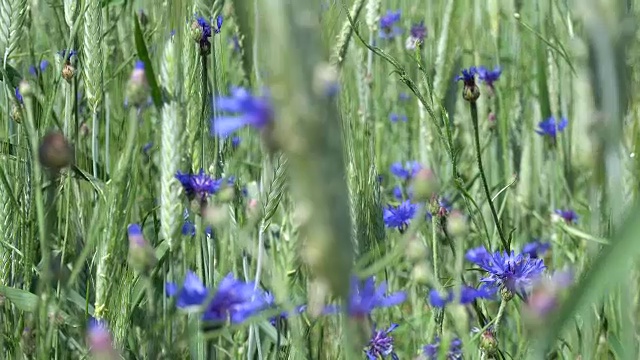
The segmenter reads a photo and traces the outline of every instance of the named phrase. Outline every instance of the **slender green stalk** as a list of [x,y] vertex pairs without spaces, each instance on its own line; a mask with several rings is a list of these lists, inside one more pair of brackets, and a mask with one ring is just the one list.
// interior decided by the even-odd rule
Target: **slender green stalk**
[[506,307],[508,303],[508,300],[503,299],[500,304],[500,306],[493,326],[493,330],[496,337],[497,336],[499,329],[500,324],[504,314]]
[[510,252],[510,246],[503,232],[498,215],[492,200],[492,196],[487,181],[482,162],[482,152],[479,137],[478,112],[476,103],[472,101],[470,104],[470,109],[472,121],[474,129],[474,138],[476,153],[477,163],[483,186],[491,211],[502,245],[507,252]]

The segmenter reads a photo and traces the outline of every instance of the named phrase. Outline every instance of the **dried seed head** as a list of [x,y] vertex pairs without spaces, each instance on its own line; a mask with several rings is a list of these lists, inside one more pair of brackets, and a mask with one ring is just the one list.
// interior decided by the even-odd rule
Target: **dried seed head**
[[39,150],[39,160],[44,167],[57,170],[67,167],[73,162],[73,150],[62,133],[57,131],[47,133],[42,139]]
[[13,120],[17,123],[21,123],[22,119],[22,110],[20,105],[16,103],[13,103],[12,105],[11,112],[11,116]]
[[66,62],[63,66],[61,73],[63,78],[68,82],[66,83],[71,83],[72,80],[76,72],[76,68],[69,62]]
[[412,181],[414,198],[418,201],[429,201],[433,196],[433,194],[437,193],[439,189],[439,184],[433,172],[430,169],[422,168],[414,175]]

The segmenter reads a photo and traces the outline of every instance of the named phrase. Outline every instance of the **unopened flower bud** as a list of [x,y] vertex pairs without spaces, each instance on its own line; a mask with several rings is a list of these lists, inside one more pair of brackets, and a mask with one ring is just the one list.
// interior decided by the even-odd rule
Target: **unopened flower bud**
[[421,168],[414,176],[412,180],[412,185],[414,197],[415,201],[429,201],[432,197],[434,193],[438,192],[439,188],[439,184],[433,172],[429,169]]
[[229,211],[227,206],[221,206],[223,205],[218,206],[214,204],[209,204],[203,212],[202,217],[206,218],[207,222],[214,226],[214,227],[223,226],[228,223],[229,215]]
[[19,94],[20,92],[22,98],[24,97],[28,97],[33,96],[33,89],[31,85],[28,81],[24,80],[22,80],[19,85]]
[[467,101],[471,102],[475,102],[480,96],[480,93],[479,88],[475,83],[471,85],[465,85],[463,89],[463,98]]
[[247,204],[246,209],[246,213],[248,218],[252,220],[258,220],[262,213],[261,208],[257,199],[250,199]]
[[191,26],[191,29],[190,34],[193,40],[197,42],[201,42],[204,31],[203,27],[200,24],[197,20],[194,20]]
[[481,334],[480,339],[480,349],[484,352],[489,356],[494,356],[498,349],[498,342],[492,330],[488,329]]
[[68,82],[66,83],[71,83],[72,80],[76,72],[75,68],[70,62],[66,62],[63,66],[61,73],[63,78]]
[[150,90],[147,80],[145,70],[144,63],[141,61],[137,61],[134,69],[128,82],[126,92],[127,99],[128,103],[134,106],[140,106],[144,104],[147,100],[149,96]]
[[429,281],[431,273],[430,269],[429,268],[425,262],[422,262],[415,265],[411,273],[411,279],[420,284],[425,284]]
[[506,287],[502,287],[500,290],[500,294],[502,299],[505,301],[510,301],[514,296],[513,292],[512,292],[507,288]]
[[233,186],[226,186],[220,190],[219,191],[217,195],[217,200],[222,203],[227,203],[231,201],[235,198],[235,190]]
[[316,66],[314,72],[314,79],[313,84],[314,90],[317,95],[330,97],[335,95],[339,89],[338,78],[338,74],[334,66],[327,63],[321,63]]
[[13,103],[12,105],[11,112],[11,116],[13,120],[17,123],[21,123],[22,119],[22,109],[20,105],[16,103]]
[[149,274],[151,270],[155,267],[157,260],[154,249],[152,248],[144,238],[141,228],[138,224],[130,224],[128,227],[129,249],[129,257],[128,259],[130,264],[134,269],[142,274]]
[[447,220],[447,231],[451,236],[456,237],[462,237],[467,234],[469,229],[466,217],[458,210],[452,211]]
[[55,171],[59,170],[68,166],[73,162],[73,150],[62,133],[57,131],[54,131],[47,134],[42,138],[39,150],[39,159],[42,165]]
[[107,328],[106,324],[102,321],[94,319],[91,319],[87,333],[87,342],[91,353],[94,359],[103,359],[107,360],[117,359],[118,355],[113,346],[112,336]]
[[413,261],[419,261],[424,259],[427,255],[428,251],[425,245],[418,239],[414,237],[408,241],[405,254],[408,260]]

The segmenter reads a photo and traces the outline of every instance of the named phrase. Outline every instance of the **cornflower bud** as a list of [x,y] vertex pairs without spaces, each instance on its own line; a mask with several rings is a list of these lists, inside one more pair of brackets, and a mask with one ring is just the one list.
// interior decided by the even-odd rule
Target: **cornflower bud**
[[142,106],[147,100],[149,96],[150,90],[147,80],[146,76],[144,63],[141,61],[137,61],[133,71],[127,85],[126,94],[128,104],[136,106]]
[[148,275],[157,262],[154,249],[152,248],[144,238],[140,226],[137,224],[132,224],[128,226],[129,250],[129,255],[128,259],[130,264],[134,269],[142,274]]
[[42,138],[39,150],[39,160],[43,166],[52,170],[57,171],[70,165],[73,161],[73,150],[68,142],[62,133],[57,131],[51,131]]

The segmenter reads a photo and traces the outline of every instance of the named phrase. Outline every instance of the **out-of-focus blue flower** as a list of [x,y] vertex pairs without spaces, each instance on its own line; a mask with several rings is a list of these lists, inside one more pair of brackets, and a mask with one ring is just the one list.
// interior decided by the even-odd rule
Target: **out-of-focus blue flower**
[[403,114],[391,113],[389,117],[390,121],[394,123],[401,121],[406,122],[407,120],[407,116]]
[[410,30],[411,37],[418,40],[423,41],[424,41],[425,38],[427,33],[427,30],[424,24],[424,20],[420,21],[420,22],[413,25]]
[[489,276],[480,280],[495,290],[505,288],[514,294],[521,293],[529,288],[533,282],[538,279],[546,268],[542,259],[533,259],[526,255],[520,254],[516,255],[513,251],[509,254],[498,251],[492,254],[487,251],[485,247],[478,247],[468,251],[466,255],[467,260],[474,263],[489,273]]
[[203,202],[208,196],[216,193],[221,188],[221,180],[215,180],[205,174],[202,168],[198,174],[187,174],[179,172],[175,175],[182,185],[188,198],[191,199],[195,198]]
[[494,70],[490,70],[483,66],[477,67],[478,78],[484,82],[488,86],[493,89],[493,83],[498,80],[501,74],[502,69],[498,66],[495,67]]
[[222,15],[218,15],[216,19],[216,27],[214,30],[215,33],[218,34],[221,32],[221,28],[223,23],[223,17]]
[[[465,305],[472,303],[475,299],[491,299],[495,293],[492,289],[485,287],[481,287],[478,289],[471,287],[463,286],[460,295],[460,304]],[[458,294],[451,290],[444,295],[435,289],[432,289],[429,294],[429,301],[432,306],[440,308],[444,307],[446,304],[451,303]]]
[[41,60],[41,61],[38,68],[35,66],[34,65],[30,66],[29,70],[30,74],[35,76],[36,75],[37,75],[39,71],[41,73],[45,71],[49,65],[49,61],[47,60]]
[[366,317],[376,308],[395,306],[405,301],[407,297],[406,293],[402,291],[395,292],[387,296],[387,285],[385,281],[376,286],[374,277],[370,277],[361,282],[357,277],[353,276],[351,282],[350,295],[348,303],[348,311],[349,315],[358,318]]
[[398,100],[401,101],[408,101],[410,99],[410,95],[409,94],[405,92],[401,92],[398,96]]
[[183,283],[183,285],[179,288],[176,283],[166,282],[166,295],[170,297],[177,296],[176,305],[177,307],[182,308],[193,306],[200,306],[207,299],[209,292],[200,279],[196,274],[188,270]]
[[542,256],[551,246],[551,244],[547,242],[543,242],[536,240],[524,245],[522,251],[523,254],[528,254],[530,258],[537,258]]
[[[462,359],[462,343],[460,339],[456,338],[451,341],[449,349],[445,358],[447,360],[455,360]],[[423,347],[423,353],[427,358],[429,360],[437,360],[441,341],[439,337],[436,337],[433,343]]]
[[562,132],[568,125],[568,121],[566,117],[561,118],[560,122],[557,122],[553,116],[543,121],[539,122],[538,127],[540,128],[535,130],[539,135],[546,136],[554,140],[555,140],[557,136],[557,132]]
[[396,162],[391,165],[390,170],[391,173],[400,179],[405,181],[409,180],[414,176],[422,169],[422,165],[416,161],[407,161],[404,165],[400,162]]
[[394,341],[392,336],[389,336],[391,332],[398,327],[398,324],[392,324],[387,330],[378,330],[374,327],[372,331],[372,335],[368,344],[364,351],[369,360],[387,359],[389,357],[394,360],[400,360],[394,351],[393,346]]
[[182,228],[181,233],[182,231],[182,235],[189,236],[195,236],[196,234],[196,230],[195,226],[191,221],[187,220],[186,220],[183,225]]
[[456,82],[462,80],[466,86],[471,86],[475,85],[475,77],[478,73],[476,67],[471,67],[468,69],[464,69],[460,72],[463,74],[456,77]]
[[249,283],[236,279],[230,272],[220,283],[211,301],[207,306],[203,316],[203,320],[217,322],[230,322],[235,324],[240,323],[267,307],[265,302],[264,295],[256,288],[254,283]]
[[574,275],[572,271],[568,270],[556,271],[550,276],[542,279],[538,281],[527,300],[526,307],[525,309],[537,320],[544,320],[544,317],[556,309],[558,304],[558,297],[561,291],[572,284],[574,280]]
[[58,50],[58,54],[63,60],[64,61],[70,61],[72,57],[77,56],[77,51],[72,49],[68,51],[66,50],[68,49],[64,49],[59,51]]
[[248,125],[258,129],[262,129],[273,121],[273,109],[270,101],[268,97],[264,96],[259,97],[251,95],[245,88],[240,87],[232,88],[230,97],[219,97],[216,101],[218,108],[222,111],[237,114],[237,116],[220,116],[212,120],[211,129],[212,134],[220,136],[227,136],[241,128]]
[[393,189],[393,194],[394,198],[399,199],[397,200],[402,200],[404,197],[403,191],[401,186],[395,186]]
[[242,50],[239,38],[237,34],[234,34],[233,36],[229,38],[229,44],[230,44],[233,51],[234,52],[238,53],[239,52]]
[[23,104],[23,98],[20,92],[18,87],[16,87],[15,90],[15,96],[17,100],[20,104]]
[[149,154],[150,149],[152,148],[153,144],[152,142],[148,142],[143,146],[142,151],[144,154],[148,156]]
[[577,223],[578,219],[578,216],[575,211],[568,209],[559,209],[555,210],[555,214],[556,214],[562,218],[567,224],[573,224]]
[[[277,307],[274,296],[268,291],[264,291],[263,295],[265,306],[265,308],[270,308],[272,309]],[[269,319],[270,323],[275,327],[280,319],[286,319],[290,314],[286,311],[282,311],[281,313]],[[300,305],[295,307],[295,314],[299,314],[303,313],[306,309],[306,305]]]
[[101,355],[106,358],[116,358],[114,357],[105,357],[107,355],[116,356],[113,346],[112,337],[105,320],[100,320],[90,317],[87,330],[87,337],[90,349],[93,356],[101,356]]
[[232,148],[233,147],[235,149],[239,146],[241,142],[241,138],[237,136],[236,136],[231,139]]
[[395,24],[400,21],[401,14],[400,10],[395,11],[388,10],[387,13],[380,18],[380,26],[379,37],[383,39],[393,39],[397,36],[402,34],[402,29]]
[[401,231],[405,231],[408,226],[415,215],[419,205],[411,203],[408,199],[397,206],[390,205],[383,209],[383,219],[386,226],[390,228],[396,228]]

